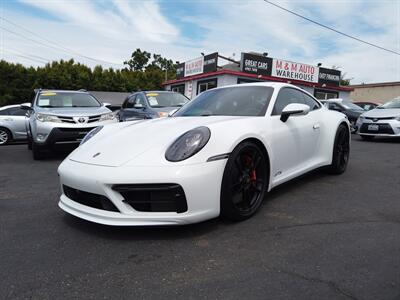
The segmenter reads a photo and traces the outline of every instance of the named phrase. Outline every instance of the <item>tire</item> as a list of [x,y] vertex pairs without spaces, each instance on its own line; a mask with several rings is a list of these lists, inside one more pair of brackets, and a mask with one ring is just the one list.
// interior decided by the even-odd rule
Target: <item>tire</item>
[[333,150],[332,163],[327,169],[328,173],[335,175],[338,175],[344,173],[347,167],[350,151],[350,137],[349,130],[347,126],[342,123],[337,130],[335,137],[334,145]]
[[360,135],[362,139],[362,140],[367,141],[372,141],[375,137],[374,136]]
[[0,128],[0,145],[5,145],[7,144],[11,141],[12,137],[11,133],[8,129],[1,127]]
[[232,221],[241,221],[247,219],[256,213],[260,207],[263,199],[268,187],[269,181],[269,175],[267,159],[260,147],[253,143],[244,141],[234,149],[229,158],[225,167],[221,188],[221,216]]
[[27,141],[27,146],[28,150],[32,150],[32,141],[31,137],[28,136]]
[[36,144],[33,140],[32,145],[32,151],[33,159],[36,160],[42,160],[45,156],[45,152],[46,148],[43,146]]

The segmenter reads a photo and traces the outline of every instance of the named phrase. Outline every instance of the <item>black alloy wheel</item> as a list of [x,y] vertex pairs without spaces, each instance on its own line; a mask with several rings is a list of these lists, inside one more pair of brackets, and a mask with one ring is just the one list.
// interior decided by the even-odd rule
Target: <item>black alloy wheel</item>
[[350,151],[350,137],[349,130],[347,126],[343,124],[341,124],[338,129],[335,138],[334,146],[333,151],[332,163],[328,169],[329,173],[334,174],[342,174],[346,169],[348,164]]
[[237,146],[231,154],[225,168],[222,182],[221,195],[221,215],[226,218],[231,220],[238,221],[244,220],[252,216],[260,207],[269,183],[269,177],[266,158],[262,150],[256,144],[249,142],[243,142]]

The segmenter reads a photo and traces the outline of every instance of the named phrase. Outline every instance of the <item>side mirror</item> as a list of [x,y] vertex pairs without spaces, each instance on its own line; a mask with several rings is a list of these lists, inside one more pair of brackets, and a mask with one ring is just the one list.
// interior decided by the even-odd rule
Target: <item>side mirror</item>
[[138,103],[134,105],[133,108],[137,109],[144,108],[143,104]]
[[173,110],[168,113],[168,117],[172,117],[174,113],[178,111],[178,109],[175,109]]
[[295,115],[299,116],[302,115],[306,115],[309,113],[310,109],[311,108],[307,105],[298,103],[293,103],[289,104],[285,107],[284,108],[281,114],[280,120],[283,122],[286,122],[291,115]]
[[21,109],[24,110],[30,111],[33,110],[31,106],[31,103],[22,103],[20,106]]

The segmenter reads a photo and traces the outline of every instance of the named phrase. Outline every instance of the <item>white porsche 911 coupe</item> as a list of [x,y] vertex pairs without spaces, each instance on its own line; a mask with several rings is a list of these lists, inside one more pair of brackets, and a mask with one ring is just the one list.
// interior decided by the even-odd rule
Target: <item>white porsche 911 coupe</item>
[[93,222],[111,225],[172,225],[193,223],[221,216],[233,220],[243,220],[253,215],[259,208],[266,193],[273,188],[287,181],[316,168],[325,167],[331,174],[342,174],[345,170],[349,159],[350,141],[349,123],[344,114],[327,109],[308,93],[293,85],[281,83],[252,83],[212,89],[202,93],[175,113],[172,117],[115,124],[98,127],[87,134],[80,146],[63,161],[58,170],[62,189],[59,205],[65,212]]

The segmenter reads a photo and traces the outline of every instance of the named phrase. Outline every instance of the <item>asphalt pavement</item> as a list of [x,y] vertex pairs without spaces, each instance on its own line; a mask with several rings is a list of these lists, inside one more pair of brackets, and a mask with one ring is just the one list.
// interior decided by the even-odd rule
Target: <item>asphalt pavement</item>
[[60,153],[45,161],[34,161],[25,145],[12,145],[0,147],[0,299],[400,299],[400,140],[362,141],[357,137],[353,137],[350,161],[347,172],[339,176],[329,176],[320,171],[312,172],[269,193],[259,213],[249,220],[239,223],[232,223],[218,219],[182,227],[112,227],[93,224],[65,214],[57,206],[59,191],[56,169],[66,154]]

